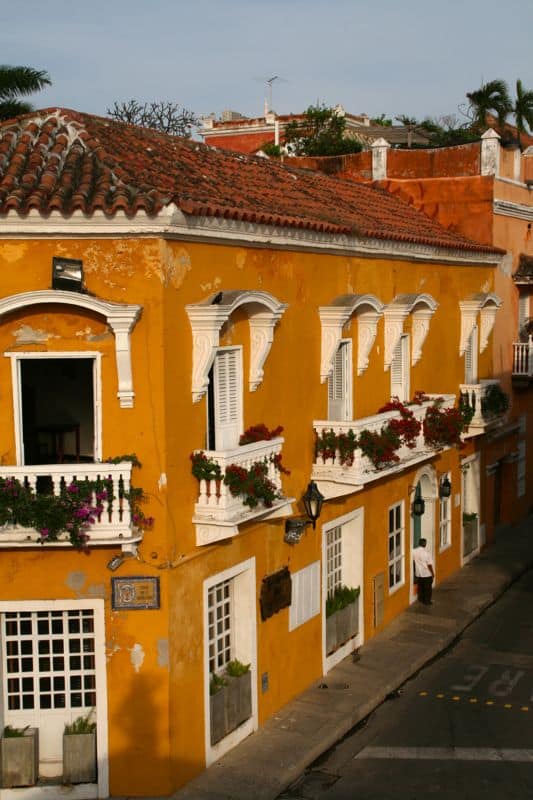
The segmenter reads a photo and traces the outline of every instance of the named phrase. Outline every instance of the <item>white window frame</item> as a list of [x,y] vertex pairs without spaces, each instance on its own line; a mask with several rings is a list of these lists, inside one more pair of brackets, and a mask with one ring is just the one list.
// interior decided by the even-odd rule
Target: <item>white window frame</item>
[[291,577],[292,581],[292,589],[291,604],[289,610],[289,632],[294,630],[320,614],[320,562],[316,561],[302,569],[292,573]]
[[[388,528],[387,545],[388,571],[388,583],[389,595],[393,594],[405,584],[405,505],[403,500],[389,506],[387,517]],[[393,584],[390,583],[391,575],[390,571],[393,566],[393,574],[396,574],[395,566],[400,563],[401,570],[401,575],[398,581],[394,580]],[[396,546],[396,537],[400,535],[400,555],[395,554]],[[400,525],[396,527],[396,510],[400,508]],[[391,537],[394,537],[392,559],[390,556],[390,543]],[[393,525],[391,530],[391,513],[395,514],[394,515]]]
[[93,351],[55,351],[53,352],[28,352],[6,353],[5,356],[11,359],[11,366],[15,436],[16,462],[18,466],[24,465],[23,423],[22,406],[21,363],[24,360],[50,359],[59,360],[74,359],[78,360],[87,359],[93,359],[93,390],[94,458],[95,462],[102,460],[102,402],[101,353]]
[[[87,599],[69,600],[58,599],[56,600],[28,600],[0,601],[0,614],[12,612],[20,612],[27,611],[32,612],[62,610],[75,610],[90,609],[94,611],[94,629],[96,680],[96,717],[97,723],[96,730],[98,761],[98,797],[108,797],[109,793],[108,734],[107,662],[106,655],[105,622],[105,604],[103,599]],[[2,708],[6,706],[3,702],[0,708],[0,723],[3,729],[3,721]],[[2,675],[2,692],[5,677]],[[4,790],[0,790],[0,797],[3,797]],[[4,669],[0,663],[0,673]]]
[[[402,402],[406,402],[409,400],[410,386],[410,335],[407,333],[402,333],[399,339],[394,352],[390,367],[391,389],[391,397],[397,397]],[[401,381],[395,381],[395,370],[401,371]],[[396,390],[399,385],[400,389]]]
[[[360,507],[353,511],[332,520],[322,526],[322,560],[323,566],[322,575],[323,639],[323,670],[325,674],[354,650],[361,646],[364,641],[364,585],[365,581],[364,570],[364,508]],[[342,529],[341,548],[340,581],[343,585],[351,587],[360,587],[359,606],[359,631],[358,635],[330,655],[326,656],[326,623],[325,606],[328,593],[328,567],[327,538],[328,532],[338,527]]]
[[[213,383],[214,423],[215,451],[225,451],[233,449],[238,446],[238,440],[243,431],[243,359],[242,346],[230,346],[226,347],[220,347],[216,349],[215,357],[213,363],[212,373]],[[234,352],[237,354],[236,389],[237,409],[234,425],[231,426],[235,432],[233,436],[229,437],[227,431],[228,426],[221,425],[218,415],[217,405],[219,400],[218,394],[217,377],[217,358],[227,352]],[[209,414],[208,406],[206,404],[206,413]],[[232,438],[231,443],[228,443],[227,438]]]
[[[210,765],[258,728],[257,669],[256,575],[255,558],[251,558],[205,579],[203,586],[204,673],[204,736],[206,760],[206,766]],[[208,603],[209,589],[228,580],[233,580],[232,593],[233,604],[232,613],[232,657],[250,665],[252,693],[252,714],[249,719],[214,745],[211,744],[210,719],[210,698],[209,689],[210,681],[209,658]]]
[[[352,386],[353,382],[353,368],[352,339],[341,339],[335,352],[332,371],[328,377],[328,420],[336,421],[337,420],[342,421],[351,420],[353,412]],[[342,360],[344,373],[342,377],[342,398],[332,398],[335,391],[335,385],[337,381],[337,358],[339,354]],[[339,416],[333,409],[333,403],[338,403],[341,408],[341,412]]]
[[[452,546],[452,496],[445,498],[439,498],[439,552],[442,552]],[[442,480],[446,477],[451,480],[450,474],[446,472],[446,476],[442,476]]]

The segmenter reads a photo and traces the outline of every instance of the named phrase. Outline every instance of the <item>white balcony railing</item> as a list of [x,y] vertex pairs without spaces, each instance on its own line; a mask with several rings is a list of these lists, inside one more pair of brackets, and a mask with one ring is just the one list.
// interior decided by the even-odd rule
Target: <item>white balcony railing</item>
[[[121,462],[117,464],[109,463],[60,464],[11,466],[0,466],[0,478],[6,479],[13,478],[38,493],[45,487],[47,492],[59,495],[62,488],[67,486],[74,480],[111,480],[113,500],[104,502],[105,509],[100,516],[87,531],[89,538],[88,543],[89,547],[115,544],[122,546],[123,550],[132,550],[136,542],[142,539],[140,532],[132,526],[130,507],[128,499],[124,496],[130,489],[132,464],[128,462]],[[35,546],[40,540],[40,533],[34,529],[8,524],[0,528],[0,547],[24,547]],[[58,540],[44,543],[44,547],[64,547],[70,544],[68,533],[61,533]]]
[[267,477],[275,486],[280,498],[275,500],[271,508],[266,508],[261,502],[253,509],[243,504],[241,496],[233,496],[222,480],[200,480],[199,485],[199,494],[194,513],[193,521],[196,526],[198,545],[208,544],[237,535],[239,524],[257,518],[287,516],[292,513],[291,504],[294,500],[283,496],[280,471],[275,467],[274,458],[281,454],[284,438],[278,437],[270,440],[257,442],[225,451],[205,451],[205,457],[218,463],[222,476],[231,464],[249,470],[257,461],[267,464]]
[[[425,444],[422,427],[413,448],[403,445],[396,451],[399,461],[387,466],[377,468],[369,458],[359,449],[355,449],[352,465],[345,465],[341,463],[340,451],[336,451],[334,456],[327,458],[317,455],[313,466],[312,477],[319,485],[320,490],[326,498],[336,497],[363,489],[366,484],[381,478],[401,471],[434,455],[435,450]],[[379,433],[391,420],[400,418],[399,411],[390,411],[352,421],[315,421],[313,425],[317,435],[333,430],[336,435],[352,431],[358,439],[363,430]],[[432,405],[437,397],[443,397],[442,407],[446,409],[454,406],[456,395],[428,395],[428,400],[418,405],[408,406],[415,418],[422,423],[428,407]]]
[[494,387],[500,388],[500,381],[496,379],[486,379],[477,384],[464,384],[459,386],[462,400],[473,409],[473,416],[467,431],[464,435],[465,439],[479,435],[492,428],[502,423],[505,417],[505,413],[494,413],[488,406],[487,400],[490,390]]
[[513,377],[533,378],[533,336],[529,335],[528,342],[513,343],[513,364],[512,373]]

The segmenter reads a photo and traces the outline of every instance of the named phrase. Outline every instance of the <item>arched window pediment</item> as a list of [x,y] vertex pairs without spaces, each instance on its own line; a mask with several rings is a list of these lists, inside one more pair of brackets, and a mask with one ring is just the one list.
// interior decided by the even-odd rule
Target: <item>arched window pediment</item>
[[245,290],[219,291],[203,301],[186,306],[193,334],[193,359],[192,392],[193,402],[198,402],[207,390],[209,373],[219,344],[220,332],[223,326],[237,309],[242,307],[247,312],[250,328],[250,363],[249,386],[250,391],[255,391],[262,381],[264,373],[263,367],[271,348],[275,326],[288,306],[266,292]]
[[129,408],[133,407],[134,397],[131,358],[130,333],[142,310],[142,306],[105,301],[95,297],[75,292],[59,290],[39,290],[11,295],[0,300],[0,317],[6,314],[27,309],[31,306],[48,304],[65,306],[90,311],[106,319],[115,336],[115,348],[118,379],[118,389],[117,394],[121,407]]
[[462,357],[467,349],[469,339],[476,323],[478,314],[480,314],[480,326],[479,349],[481,353],[487,348],[488,340],[494,326],[497,312],[501,306],[502,302],[499,296],[493,293],[474,293],[459,303],[461,314],[461,329],[459,353]]
[[423,293],[419,294],[406,294],[398,295],[384,308],[385,322],[385,346],[384,369],[388,370],[392,362],[393,355],[402,335],[405,321],[410,314],[412,318],[412,342],[411,363],[412,367],[419,361],[424,343],[428,333],[431,319],[438,306],[437,302],[430,294]]
[[333,369],[333,360],[342,337],[342,329],[353,315],[358,319],[357,373],[361,375],[368,366],[370,352],[375,340],[377,331],[377,324],[383,313],[384,304],[372,294],[346,294],[335,298],[330,305],[319,307],[319,313],[321,324],[321,382],[324,383]]

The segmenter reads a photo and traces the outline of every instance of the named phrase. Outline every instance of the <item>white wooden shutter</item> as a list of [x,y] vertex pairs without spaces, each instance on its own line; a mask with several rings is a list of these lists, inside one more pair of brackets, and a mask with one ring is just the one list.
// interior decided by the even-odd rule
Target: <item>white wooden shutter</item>
[[351,407],[351,342],[346,341],[340,343],[335,355],[332,374],[328,378],[328,420],[344,420],[351,419],[352,408]]
[[409,335],[404,333],[401,337],[396,346],[391,364],[391,397],[398,397],[400,401],[404,402],[409,399]]
[[215,357],[213,372],[214,388],[215,447],[217,451],[230,449],[237,446],[242,427],[242,365],[241,350],[237,348],[225,348],[218,351]]
[[521,294],[518,300],[518,327],[519,333],[529,316],[529,295]]
[[469,338],[467,347],[465,351],[465,384],[477,384],[477,363],[478,335],[477,326],[474,326]]
[[320,561],[315,561],[308,566],[296,572],[292,573],[292,592],[291,605],[289,611],[289,630],[293,630],[320,613]]

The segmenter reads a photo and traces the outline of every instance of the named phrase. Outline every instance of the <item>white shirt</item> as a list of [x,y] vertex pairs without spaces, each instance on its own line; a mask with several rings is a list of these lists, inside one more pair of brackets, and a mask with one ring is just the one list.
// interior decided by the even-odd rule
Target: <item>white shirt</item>
[[419,546],[412,551],[415,570],[415,576],[423,578],[432,576],[429,566],[432,565],[432,559],[425,547]]

